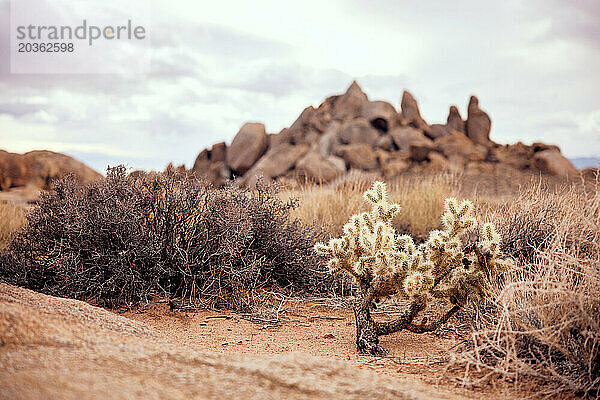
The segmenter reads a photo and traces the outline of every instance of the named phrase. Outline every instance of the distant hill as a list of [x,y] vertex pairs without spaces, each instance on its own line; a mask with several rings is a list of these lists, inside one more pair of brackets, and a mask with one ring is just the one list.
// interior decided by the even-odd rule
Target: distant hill
[[570,158],[570,161],[574,164],[577,169],[594,168],[598,168],[598,167],[600,163],[600,157],[579,157],[575,158]]

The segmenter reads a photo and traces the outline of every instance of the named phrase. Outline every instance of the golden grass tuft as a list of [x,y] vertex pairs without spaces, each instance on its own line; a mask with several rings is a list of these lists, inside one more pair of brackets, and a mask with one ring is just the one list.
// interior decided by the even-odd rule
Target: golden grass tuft
[[25,210],[23,206],[9,202],[0,202],[0,250],[5,249],[12,236],[12,234],[25,224]]
[[[402,206],[401,211],[393,226],[400,232],[409,233],[419,239],[424,240],[429,231],[439,228],[444,201],[447,197],[458,197],[460,192],[460,182],[454,175],[432,175],[424,176],[406,175],[388,183],[388,194],[390,199]],[[326,186],[306,186],[296,189],[283,192],[282,196],[298,198],[300,206],[291,214],[306,224],[316,223],[329,233],[335,235],[340,235],[343,226],[353,214],[367,210],[368,206],[361,195],[371,186],[376,177],[366,174],[352,174],[348,178],[340,180]]]

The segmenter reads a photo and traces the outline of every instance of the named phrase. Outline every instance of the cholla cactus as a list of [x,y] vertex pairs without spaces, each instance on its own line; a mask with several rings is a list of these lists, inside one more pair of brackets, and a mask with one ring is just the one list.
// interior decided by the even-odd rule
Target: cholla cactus
[[[406,329],[415,332],[425,332],[434,330],[444,323],[470,299],[485,296],[491,278],[511,267],[511,261],[503,259],[499,248],[500,238],[492,224],[483,225],[481,242],[466,253],[460,237],[476,227],[473,204],[468,201],[459,202],[452,198],[446,200],[442,220],[444,230],[431,232],[428,240],[418,247],[409,235],[398,235],[391,224],[394,218],[400,211],[400,206],[387,201],[386,187],[383,182],[375,182],[372,188],[364,193],[364,199],[372,205],[371,211],[352,216],[343,229],[344,235],[340,238],[331,239],[328,244],[319,243],[314,246],[318,253],[330,256],[328,265],[332,273],[344,271],[352,275],[360,288],[360,296],[355,308],[358,350],[365,353],[380,354],[386,352],[378,346],[378,336]],[[373,321],[369,312],[376,300],[396,294],[411,301],[407,312],[397,320],[384,323]],[[432,299],[445,299],[452,303],[452,308],[432,324],[414,324],[413,321]]]

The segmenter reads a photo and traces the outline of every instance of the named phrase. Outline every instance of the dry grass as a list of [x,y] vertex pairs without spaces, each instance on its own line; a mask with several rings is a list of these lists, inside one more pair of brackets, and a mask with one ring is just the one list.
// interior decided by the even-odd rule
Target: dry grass
[[[427,236],[428,232],[439,227],[444,200],[449,197],[457,197],[460,193],[460,183],[455,175],[430,175],[426,176],[412,175],[404,175],[388,184],[389,197],[402,206],[402,210],[394,225],[399,232],[410,233],[419,239],[424,240]],[[298,208],[292,212],[292,216],[297,218],[307,224],[316,223],[320,225],[332,235],[340,235],[343,226],[353,214],[367,210],[368,207],[364,201],[362,195],[372,184],[376,177],[371,175],[363,174],[351,174],[346,178],[323,187],[317,186],[305,186],[295,190],[284,192],[283,195],[297,198],[300,204]]]
[[490,307],[480,306],[477,315],[473,315],[473,327],[466,350],[455,354],[457,363],[465,368],[464,383],[476,385],[501,377],[517,384],[528,379],[538,379],[546,385],[541,395],[552,395],[559,392],[583,394],[593,397],[600,396],[600,274],[600,188],[597,184],[593,190],[584,190],[580,187],[569,186],[556,191],[545,188],[541,185],[526,190],[513,201],[498,208],[489,215],[499,226],[505,242],[504,249],[518,261],[519,269],[498,286],[496,299]]
[[12,236],[13,233],[25,224],[25,210],[23,206],[8,202],[0,202],[0,250],[5,249]]

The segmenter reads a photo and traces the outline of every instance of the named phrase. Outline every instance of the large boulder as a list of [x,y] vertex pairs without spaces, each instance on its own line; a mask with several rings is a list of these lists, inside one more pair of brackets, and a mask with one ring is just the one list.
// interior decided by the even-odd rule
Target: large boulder
[[218,143],[213,145],[210,151],[210,157],[211,161],[215,162],[224,161],[226,160],[226,153],[227,147],[225,143],[226,142],[220,142]]
[[289,130],[299,130],[303,131],[314,130],[320,133],[324,131],[331,120],[331,116],[329,112],[323,108],[316,109],[312,106],[308,106],[310,107],[305,108],[301,114],[294,123],[290,126]]
[[392,129],[398,124],[399,120],[398,112],[396,110],[390,103],[383,101],[369,101],[363,105],[361,112],[361,116],[367,120],[374,128],[382,132],[387,132]]
[[21,154],[11,153],[0,149],[0,190],[5,191],[12,187],[26,186],[28,182],[28,171],[23,158]]
[[537,142],[536,142],[531,145],[531,149],[532,149],[534,153],[546,150],[552,150],[556,151],[560,153],[560,149],[558,146],[554,145]]
[[207,149],[205,149],[200,152],[196,158],[193,166],[192,169],[195,172],[201,172],[207,169],[210,163],[210,151]]
[[391,136],[386,134],[387,135],[381,135],[377,140],[375,144],[376,148],[381,149],[387,151],[393,151],[395,148],[394,142],[392,137]]
[[71,157],[63,154],[44,150],[40,151],[32,151],[24,154],[23,156],[30,177],[29,182],[41,188],[49,188],[52,180],[59,179],[68,174],[72,174],[80,184],[86,184],[102,177],[99,173]]
[[217,161],[209,163],[206,169],[196,175],[203,177],[214,187],[220,187],[226,184],[227,181],[231,179],[231,172],[224,161]]
[[416,99],[412,95],[412,94],[405,90],[403,93],[401,101],[402,116],[405,122],[411,125],[416,128],[421,130],[427,134],[430,134],[430,127],[421,116],[418,105]]
[[288,170],[292,169],[298,160],[308,152],[309,146],[300,144],[300,145],[282,144],[278,147],[269,149],[265,155],[244,175],[244,179],[247,185],[251,187],[255,184],[258,176],[262,176],[266,179],[272,179],[284,175]]
[[374,170],[378,168],[377,154],[369,145],[362,143],[355,143],[343,147],[341,151],[342,156],[349,168],[365,170]]
[[338,137],[343,144],[351,144],[364,143],[374,147],[379,137],[379,131],[372,127],[366,118],[356,118],[343,123],[339,130],[339,134]]
[[340,96],[336,96],[328,99],[331,104],[332,102],[332,116],[334,119],[343,120],[360,116],[363,105],[368,102],[367,95],[362,90],[356,81],[353,81],[349,88],[347,89],[346,93]]
[[427,166],[430,170],[435,171],[451,171],[451,165],[445,157],[441,153],[433,151],[428,154],[428,158],[429,162]]
[[231,177],[231,172],[226,163],[222,158],[220,151],[225,150],[219,143],[212,148],[219,150],[214,153],[210,150],[206,149],[199,153],[192,168],[192,172],[198,176],[205,179],[209,183],[215,187],[219,187],[225,184]]
[[227,148],[225,142],[218,142],[220,143],[214,144],[210,150],[205,149],[199,153],[195,160],[194,165],[192,168],[193,171],[202,171],[206,169],[208,164],[214,162],[225,161]]
[[[334,156],[323,157],[317,151],[311,151],[297,162],[295,170],[298,176],[308,181],[322,183],[326,183],[331,181],[346,171],[344,161],[339,162],[340,159]],[[345,167],[341,167],[343,163]]]
[[86,165],[66,155],[49,151],[32,151],[21,155],[0,150],[0,189],[6,190],[12,187],[19,187],[30,185],[43,189],[49,189],[53,180],[59,179],[71,173],[79,183],[86,184],[103,176]]
[[465,127],[465,122],[462,118],[458,109],[455,105],[452,105],[449,110],[449,113],[447,119],[447,123],[446,125],[448,129],[452,129],[464,133],[466,132]]
[[479,108],[478,100],[476,96],[471,96],[468,107],[468,116],[466,124],[466,129],[467,135],[474,143],[487,146],[491,143],[489,138],[491,127],[491,120],[488,115],[488,114]]
[[558,151],[554,149],[550,149],[544,150],[535,153],[533,157],[533,166],[541,171],[555,175],[562,176],[572,176],[577,174],[578,172],[574,165]]
[[422,131],[406,126],[408,127],[398,127],[392,130],[390,134],[398,148],[402,150],[408,151],[410,158],[415,161],[422,161],[426,160],[429,152],[435,149],[433,141],[425,136]]
[[332,121],[328,126],[324,133],[320,137],[317,143],[318,151],[323,157],[325,157],[332,154],[341,143],[339,136],[340,126],[341,128],[341,123],[337,121]]
[[463,134],[457,131],[451,131],[449,135],[437,138],[434,142],[436,150],[443,154],[445,157],[450,158],[454,156],[459,156],[468,161],[484,161],[487,157],[488,149],[482,145],[476,145]]
[[192,172],[198,176],[203,178],[215,187],[219,187],[225,184],[231,177],[231,171],[226,162],[227,146],[223,141],[212,146],[210,150],[206,149],[199,153],[192,168]]
[[436,139],[443,136],[447,136],[451,134],[449,129],[448,129],[446,125],[438,124],[432,124],[431,127],[431,131],[429,135],[428,136],[432,139]]
[[226,157],[227,164],[236,174],[241,175],[245,174],[265,152],[268,146],[268,140],[264,124],[260,123],[245,123],[235,137],[231,145],[227,148]]

